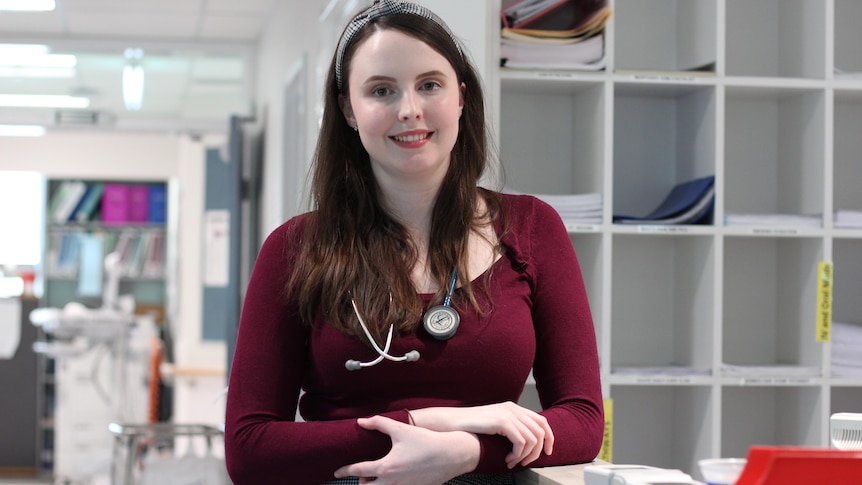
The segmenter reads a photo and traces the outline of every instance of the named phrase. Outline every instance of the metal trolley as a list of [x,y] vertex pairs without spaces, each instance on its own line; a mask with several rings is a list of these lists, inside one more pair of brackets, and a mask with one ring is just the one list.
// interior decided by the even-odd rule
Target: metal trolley
[[[214,454],[214,445],[223,443],[223,429],[211,425],[159,423],[143,424],[126,424],[110,423],[109,428],[114,437],[112,454],[111,485],[145,485],[149,483],[158,483],[162,485],[187,485],[203,483],[210,485],[232,485],[226,473],[224,460]],[[180,456],[180,440],[185,443],[185,452]],[[203,454],[196,453],[202,442],[204,447]]]

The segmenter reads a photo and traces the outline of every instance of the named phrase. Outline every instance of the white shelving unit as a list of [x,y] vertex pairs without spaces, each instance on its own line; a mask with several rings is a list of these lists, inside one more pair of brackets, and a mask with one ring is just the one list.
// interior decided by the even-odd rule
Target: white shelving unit
[[[815,341],[819,262],[834,263],[833,319],[846,322],[862,322],[862,230],[833,228],[833,210],[862,210],[862,135],[862,75],[855,79],[835,75],[835,71],[862,72],[862,2],[851,0],[616,0],[604,35],[608,68],[601,72],[520,70],[493,67],[484,73],[507,188],[546,195],[601,192],[604,202],[603,223],[568,226],[583,268],[597,331],[605,396],[614,402],[613,461],[683,469],[696,475],[699,458],[744,456],[754,444],[828,446],[829,416],[838,411],[862,412],[862,378],[832,377],[829,344]],[[676,183],[715,174],[716,200],[713,225],[669,226],[612,224],[614,214],[643,215],[657,205]],[[727,226],[723,221],[725,213],[822,215],[823,227]],[[681,365],[694,371],[689,374],[660,373],[654,368]],[[495,19],[508,0],[490,0],[487,15]],[[767,366],[792,366],[797,375],[768,372]],[[499,42],[499,27],[487,31],[487,43]],[[729,372],[725,363],[751,372]],[[620,369],[642,368],[642,372],[615,372]]]

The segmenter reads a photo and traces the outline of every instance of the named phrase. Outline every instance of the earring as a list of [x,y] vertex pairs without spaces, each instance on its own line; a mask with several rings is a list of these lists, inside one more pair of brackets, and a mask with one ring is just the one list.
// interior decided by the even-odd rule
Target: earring
[[358,132],[358,127],[359,126],[355,125],[352,127],[354,131]]

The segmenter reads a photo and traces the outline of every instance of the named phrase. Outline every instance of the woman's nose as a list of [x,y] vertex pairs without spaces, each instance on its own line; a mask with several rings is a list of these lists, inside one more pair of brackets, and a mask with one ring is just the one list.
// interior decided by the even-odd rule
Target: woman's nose
[[407,92],[402,95],[399,107],[399,119],[405,121],[411,119],[417,119],[421,118],[421,110],[419,101],[416,94],[412,92]]

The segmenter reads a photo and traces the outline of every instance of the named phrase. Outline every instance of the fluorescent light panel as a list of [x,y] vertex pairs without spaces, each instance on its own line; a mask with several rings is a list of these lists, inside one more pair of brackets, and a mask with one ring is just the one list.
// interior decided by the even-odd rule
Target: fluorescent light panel
[[123,91],[124,103],[127,110],[136,111],[141,109],[142,105],[144,86],[144,72],[142,66],[138,65],[134,66],[130,65],[125,65],[123,72]]
[[0,106],[9,107],[25,107],[48,108],[85,108],[89,107],[90,102],[89,98],[60,95],[26,95],[0,94]]
[[43,136],[47,130],[44,126],[34,125],[6,125],[0,124],[0,136],[10,136],[33,137]]
[[77,63],[77,59],[75,55],[65,54],[51,54],[31,55],[13,52],[8,54],[3,53],[0,57],[0,66],[42,67],[47,68],[68,68],[75,67]]
[[36,56],[48,54],[49,50],[48,46],[39,44],[16,44],[0,43],[0,55],[4,56]]
[[51,68],[33,67],[11,66],[4,66],[0,65],[0,77],[33,78],[74,78],[77,71],[73,68]]
[[21,12],[30,11],[36,12],[41,11],[53,11],[56,7],[54,0],[0,0],[0,11],[17,11]]

